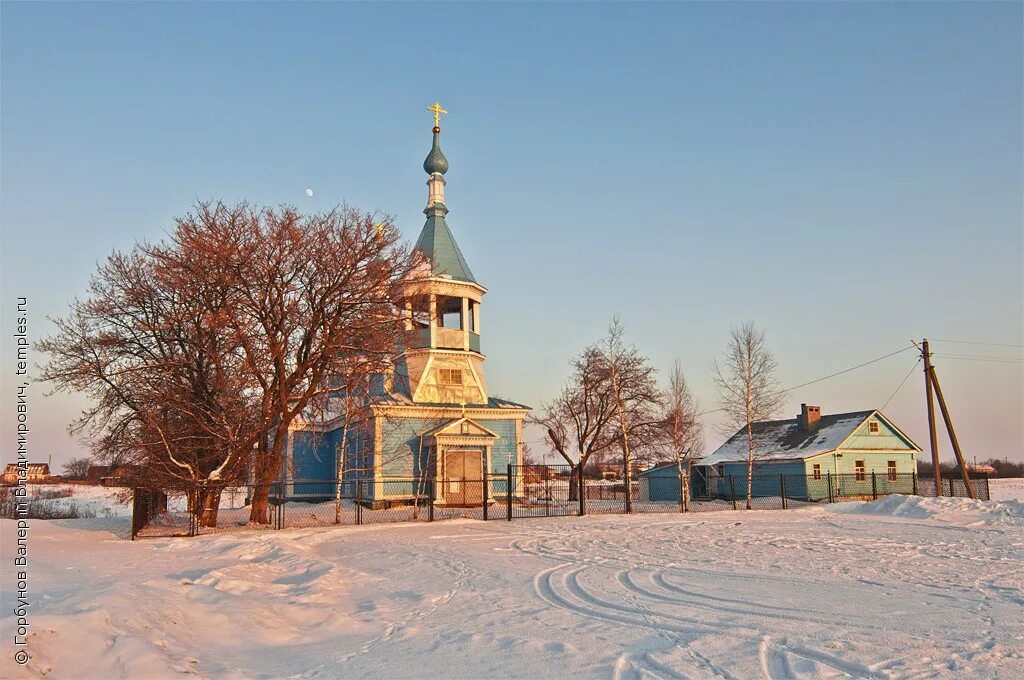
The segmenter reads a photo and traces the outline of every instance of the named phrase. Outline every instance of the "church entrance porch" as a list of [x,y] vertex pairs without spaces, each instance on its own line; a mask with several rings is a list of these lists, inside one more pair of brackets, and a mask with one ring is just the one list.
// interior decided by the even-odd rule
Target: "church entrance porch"
[[431,458],[436,467],[435,492],[435,503],[456,507],[480,507],[490,495],[485,493],[485,471],[490,470],[491,449],[499,436],[476,421],[463,417],[448,422],[428,433]]
[[441,500],[445,505],[465,507],[482,505],[484,500],[483,487],[483,469],[485,449],[477,447],[446,448],[443,453],[442,487]]

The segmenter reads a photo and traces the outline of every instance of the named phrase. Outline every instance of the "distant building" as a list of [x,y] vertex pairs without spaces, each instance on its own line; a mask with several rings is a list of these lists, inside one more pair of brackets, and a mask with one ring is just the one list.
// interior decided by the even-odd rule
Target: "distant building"
[[90,482],[109,487],[120,486],[132,486],[132,480],[140,471],[140,466],[132,464],[124,465],[90,465],[87,472],[86,480]]
[[607,480],[616,480],[621,478],[623,469],[621,462],[617,463],[610,463],[601,462],[594,464],[601,478]]
[[[50,468],[48,463],[27,463],[27,469],[26,482],[31,483],[37,483],[46,481],[50,476]],[[18,465],[14,463],[10,463],[6,467],[2,477],[3,484],[17,484],[19,480]]]
[[681,490],[678,464],[673,461],[663,461],[648,469],[638,473],[636,477],[639,485],[638,494],[638,500],[643,501],[679,503]]
[[[917,471],[916,456],[922,448],[877,409],[822,416],[820,407],[801,404],[801,414],[792,419],[757,422],[752,425],[757,448],[752,496],[779,496],[778,475],[786,475],[787,495],[816,501],[828,496],[829,488],[823,480],[832,479],[834,493],[844,496],[871,495],[873,475],[880,492],[885,492],[887,482],[905,482],[908,476]],[[693,465],[693,496],[725,497],[731,494],[734,484],[736,497],[745,497],[748,449],[746,428],[742,428],[714,452]]]

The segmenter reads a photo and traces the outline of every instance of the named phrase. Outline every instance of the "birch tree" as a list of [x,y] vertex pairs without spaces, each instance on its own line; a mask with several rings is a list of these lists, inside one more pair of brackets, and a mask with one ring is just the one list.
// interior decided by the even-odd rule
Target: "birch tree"
[[615,316],[601,345],[607,369],[607,379],[617,426],[616,438],[622,454],[625,503],[626,512],[632,512],[632,466],[635,449],[651,443],[657,430],[658,420],[657,408],[660,404],[660,397],[655,378],[656,372],[647,359],[641,355],[635,346],[627,345],[624,340],[624,328],[619,318]]
[[725,415],[722,429],[730,433],[744,428],[747,438],[746,508],[752,509],[752,482],[755,460],[758,456],[758,443],[754,429],[754,422],[769,419],[781,409],[784,401],[775,377],[776,361],[767,346],[764,333],[750,321],[731,330],[729,343],[720,363],[717,359],[713,364],[714,379],[719,391],[719,404]]
[[683,372],[680,363],[676,361],[669,376],[669,383],[664,395],[661,425],[661,433],[664,441],[671,452],[680,477],[681,511],[688,510],[690,489],[689,472],[690,464],[703,448],[703,431],[699,416],[699,405],[691,390]]

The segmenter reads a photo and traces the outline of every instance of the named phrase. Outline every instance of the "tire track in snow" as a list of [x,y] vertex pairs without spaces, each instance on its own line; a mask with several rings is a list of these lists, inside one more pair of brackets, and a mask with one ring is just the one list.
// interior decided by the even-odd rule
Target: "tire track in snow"
[[[594,601],[579,602],[559,592],[552,584],[552,575],[565,569],[567,565],[560,565],[542,571],[534,579],[535,591],[541,599],[556,607],[590,618],[658,631],[669,630],[683,635],[704,634],[717,629],[695,622],[696,627],[685,627],[672,624],[657,624],[627,615],[623,610],[630,611],[626,606],[614,611],[602,611]],[[571,593],[571,589],[564,583],[567,578],[563,575],[563,587]]]
[[[801,646],[778,646],[752,628],[705,621],[654,610],[648,610],[620,603],[610,602],[595,595],[581,585],[579,577],[588,567],[563,564],[540,571],[534,579],[535,590],[542,599],[553,605],[590,618],[661,632],[669,631],[683,635],[700,637],[709,633],[717,632],[765,645],[765,660],[761,667],[774,670],[765,674],[770,678],[792,678],[792,669],[785,655],[794,655],[829,668],[838,673],[860,678],[885,678],[877,669],[893,666],[894,660],[888,660],[869,666],[848,661],[829,654]],[[723,677],[733,677],[706,657],[701,657],[712,672]],[[682,640],[690,651],[695,637]]]
[[[619,573],[618,580],[625,588],[651,599],[678,605],[692,606],[717,612],[757,618],[804,623],[812,623],[831,626],[836,624],[834,618],[803,616],[793,614],[790,608],[704,594],[680,588],[667,580],[663,572],[655,572],[650,575],[650,580],[662,588],[675,594],[682,595],[689,599],[683,599],[645,589],[634,581],[632,573],[627,570]],[[879,627],[854,621],[845,620],[842,625],[849,628],[855,628],[867,632],[878,632]],[[719,602],[742,604],[747,608],[742,608],[717,604]],[[825,612],[814,612],[821,614]]]

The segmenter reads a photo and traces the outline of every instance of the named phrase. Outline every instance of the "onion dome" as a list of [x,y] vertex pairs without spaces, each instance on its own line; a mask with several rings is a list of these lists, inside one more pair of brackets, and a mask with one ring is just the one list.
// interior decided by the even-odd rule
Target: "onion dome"
[[429,174],[439,174],[444,175],[449,168],[448,161],[441,150],[439,141],[440,133],[440,128],[436,126],[433,129],[433,145],[423,164],[424,170]]

